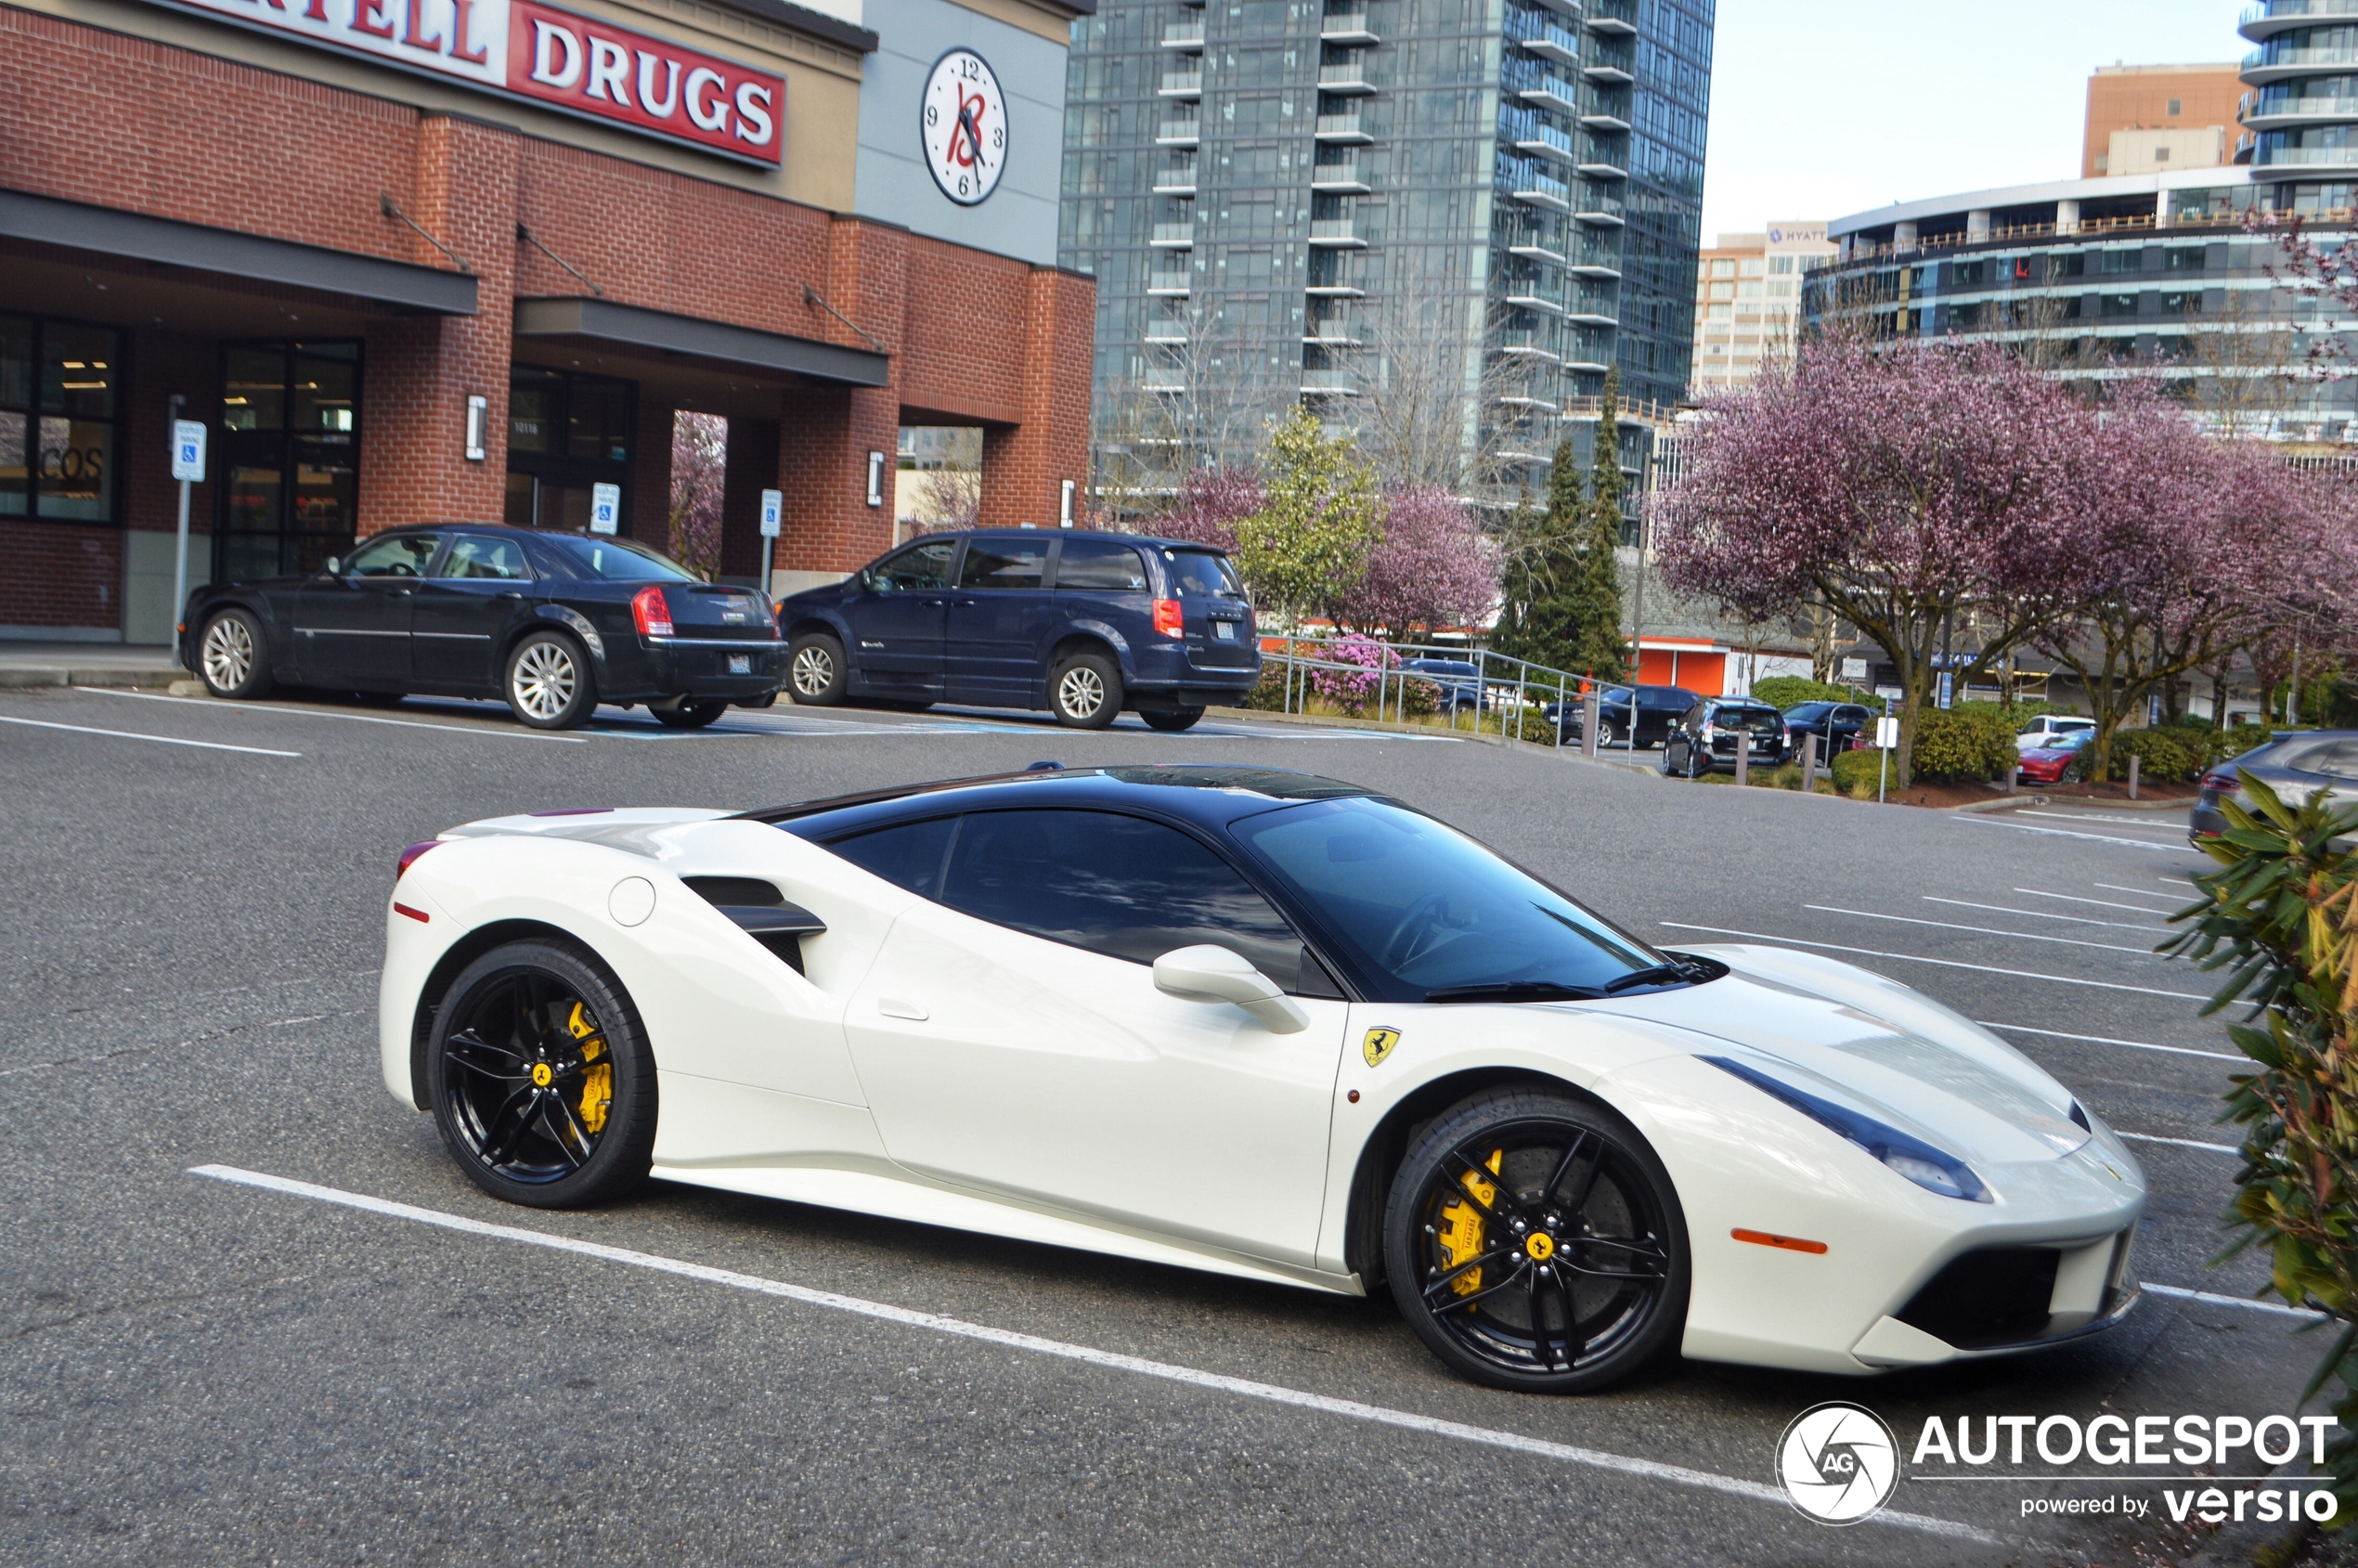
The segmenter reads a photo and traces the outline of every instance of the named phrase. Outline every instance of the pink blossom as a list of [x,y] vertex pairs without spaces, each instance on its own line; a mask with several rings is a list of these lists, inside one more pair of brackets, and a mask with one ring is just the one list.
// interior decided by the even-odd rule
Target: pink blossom
[[1430,629],[1473,625],[1486,616],[1496,603],[1497,566],[1494,551],[1470,510],[1443,488],[1415,486],[1386,496],[1382,540],[1370,554],[1362,579],[1335,609],[1341,620],[1369,629],[1380,628],[1397,639],[1419,628]]

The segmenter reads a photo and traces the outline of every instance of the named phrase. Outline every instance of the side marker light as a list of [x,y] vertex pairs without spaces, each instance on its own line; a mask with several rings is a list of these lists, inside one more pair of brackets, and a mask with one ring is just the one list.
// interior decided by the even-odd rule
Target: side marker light
[[1829,1251],[1827,1243],[1741,1228],[1731,1230],[1731,1237],[1739,1241],[1816,1255],[1825,1253]]

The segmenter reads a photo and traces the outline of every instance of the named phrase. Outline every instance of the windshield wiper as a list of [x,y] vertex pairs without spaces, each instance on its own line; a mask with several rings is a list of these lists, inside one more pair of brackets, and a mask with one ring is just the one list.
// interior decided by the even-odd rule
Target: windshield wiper
[[1602,988],[1603,993],[1610,994],[1637,986],[1671,980],[1691,981],[1696,978],[1697,966],[1691,963],[1669,962],[1633,971],[1606,982]]
[[1444,987],[1426,991],[1422,1000],[1429,1003],[1464,1001],[1536,1001],[1574,999],[1588,1000],[1601,999],[1607,991],[1588,986],[1573,986],[1545,981],[1515,981]]

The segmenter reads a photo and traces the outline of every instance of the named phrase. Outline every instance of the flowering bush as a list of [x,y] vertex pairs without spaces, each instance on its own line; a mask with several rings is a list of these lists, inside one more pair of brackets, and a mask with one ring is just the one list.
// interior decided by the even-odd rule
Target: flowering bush
[[1387,646],[1358,634],[1349,634],[1328,645],[1319,655],[1326,661],[1357,667],[1350,670],[1320,668],[1312,671],[1312,690],[1353,716],[1361,715],[1379,689],[1380,673],[1396,667],[1398,659]]

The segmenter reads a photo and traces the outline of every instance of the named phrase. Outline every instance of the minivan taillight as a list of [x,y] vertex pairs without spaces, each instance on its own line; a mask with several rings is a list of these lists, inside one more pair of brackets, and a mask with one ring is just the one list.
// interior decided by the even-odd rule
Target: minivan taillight
[[414,862],[428,851],[439,846],[440,840],[411,844],[401,852],[398,861],[396,874],[396,882],[403,876]]
[[667,637],[674,634],[674,626],[663,590],[658,587],[651,586],[641,590],[632,597],[631,605],[636,628],[641,636]]
[[1157,599],[1154,604],[1153,623],[1155,633],[1160,637],[1176,639],[1184,636],[1184,619],[1182,604],[1178,599]]

